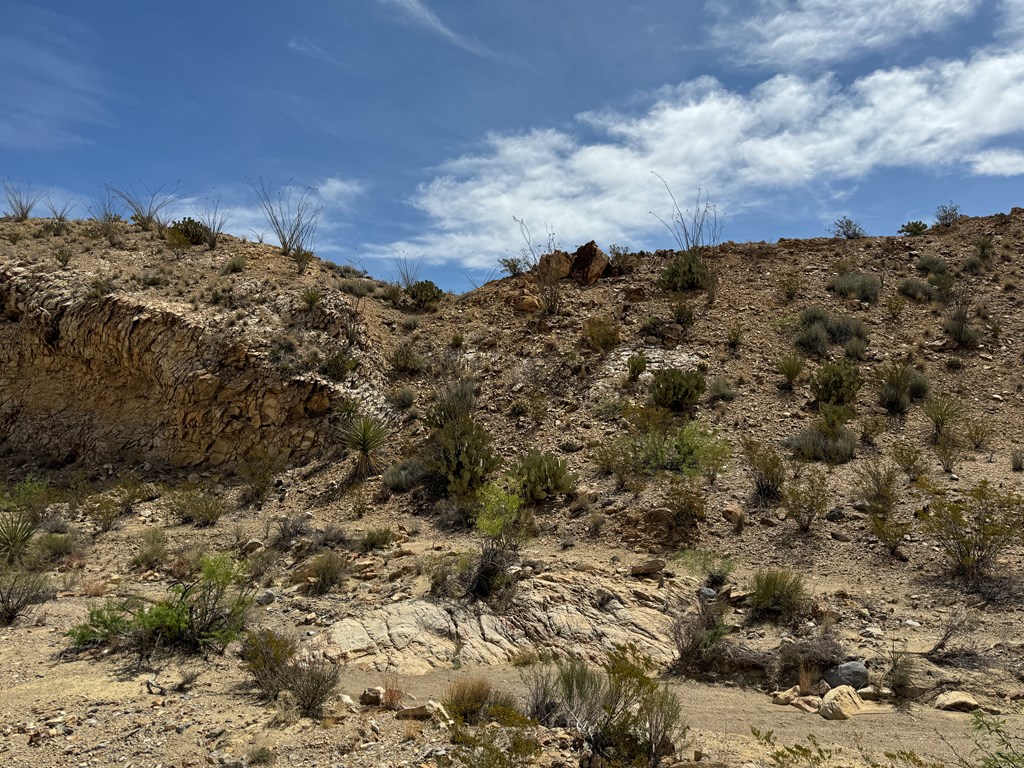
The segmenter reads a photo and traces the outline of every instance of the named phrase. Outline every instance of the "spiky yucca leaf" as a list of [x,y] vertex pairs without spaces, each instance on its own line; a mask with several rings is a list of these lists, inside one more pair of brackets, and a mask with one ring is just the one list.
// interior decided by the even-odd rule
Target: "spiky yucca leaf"
[[0,562],[15,563],[23,553],[35,531],[37,526],[31,515],[24,512],[9,512],[0,514]]
[[344,446],[357,453],[357,462],[355,470],[355,476],[360,479],[364,479],[379,472],[376,453],[386,444],[388,437],[388,430],[382,423],[369,416],[360,416],[353,419],[342,429],[341,435]]

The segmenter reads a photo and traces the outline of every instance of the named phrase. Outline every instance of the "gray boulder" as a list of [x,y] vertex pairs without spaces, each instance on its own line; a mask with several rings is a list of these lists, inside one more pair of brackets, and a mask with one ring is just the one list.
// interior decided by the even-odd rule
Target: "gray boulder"
[[851,661],[828,668],[824,671],[823,676],[826,682],[833,688],[845,685],[857,689],[865,687],[868,683],[868,670],[863,663],[856,661]]

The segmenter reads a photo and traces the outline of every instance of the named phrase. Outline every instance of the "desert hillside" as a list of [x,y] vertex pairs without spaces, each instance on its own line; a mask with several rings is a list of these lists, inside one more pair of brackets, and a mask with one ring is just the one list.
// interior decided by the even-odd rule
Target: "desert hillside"
[[815,738],[843,766],[904,748],[938,764],[971,747],[971,717],[1002,716],[1020,751],[1024,674],[1024,208],[888,237],[836,237],[637,253],[591,243],[510,263],[512,274],[459,296],[445,294],[403,261],[401,284],[377,280],[358,269],[220,234],[213,248],[185,224],[150,232],[124,222],[0,220],[0,760],[6,765],[550,765],[827,765],[825,760],[786,763],[780,749]]

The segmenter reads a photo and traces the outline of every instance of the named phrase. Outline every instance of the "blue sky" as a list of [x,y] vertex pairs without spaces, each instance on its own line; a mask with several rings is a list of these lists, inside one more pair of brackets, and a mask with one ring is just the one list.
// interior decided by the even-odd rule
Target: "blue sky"
[[0,54],[5,96],[0,118],[0,176],[85,202],[104,183],[156,187],[181,180],[180,213],[212,193],[234,208],[231,232],[265,231],[248,179],[318,189],[325,205],[314,248],[321,256],[362,266],[378,277],[394,275],[393,254],[425,259],[424,274],[457,291],[487,275],[499,257],[518,252],[523,242],[513,217],[524,218],[540,242],[548,228],[568,251],[589,240],[653,249],[673,244],[652,213],[668,217],[671,202],[652,170],[666,179],[685,208],[703,188],[725,217],[723,238],[740,241],[823,235],[835,217],[849,214],[873,234],[891,234],[908,219],[932,220],[936,205],[953,201],[967,214],[986,215],[1024,204],[1024,0],[712,0],[640,2],[597,0],[322,0],[150,3],[145,2],[5,2]]

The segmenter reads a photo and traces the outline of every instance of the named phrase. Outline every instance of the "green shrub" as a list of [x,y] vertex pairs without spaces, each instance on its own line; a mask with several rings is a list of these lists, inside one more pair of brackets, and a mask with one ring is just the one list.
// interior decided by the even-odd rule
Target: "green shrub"
[[389,356],[388,361],[395,372],[402,374],[416,374],[425,371],[428,367],[426,359],[408,342],[404,342],[395,348]]
[[0,512],[0,563],[12,564],[17,562],[25,552],[38,527],[37,521],[29,511],[16,511]]
[[843,216],[836,219],[829,231],[835,238],[850,239],[860,239],[867,236],[865,231],[860,223],[847,216]]
[[347,575],[348,567],[344,557],[335,552],[328,551],[314,557],[303,570],[303,575],[308,584],[308,594],[316,596],[326,594],[339,585],[343,583]]
[[437,433],[435,443],[436,452],[435,468],[445,479],[448,495],[456,497],[463,497],[471,494],[483,484],[488,474],[498,467],[500,462],[493,450],[491,437],[483,427],[469,417],[463,417],[446,423]]
[[868,338],[866,327],[861,320],[847,316],[831,315],[827,322],[827,329],[831,341],[838,344],[845,344],[856,338],[862,339],[867,344]]
[[212,234],[209,228],[200,222],[190,217],[186,217],[171,224],[167,231],[168,240],[174,236],[179,236],[184,238],[188,241],[189,245],[200,245],[208,242]]
[[828,353],[829,337],[826,324],[822,322],[815,322],[797,332],[795,339],[796,346],[807,354],[814,357],[823,357]]
[[246,259],[244,254],[235,254],[226,261],[222,271],[223,274],[227,275],[239,273],[243,272],[246,266]]
[[435,284],[429,280],[422,280],[414,283],[406,288],[406,292],[416,308],[422,310],[436,305],[444,296],[444,292]]
[[509,492],[495,483],[488,483],[479,490],[477,497],[479,508],[476,518],[475,526],[481,534],[498,541],[521,541],[533,532],[534,525],[532,515],[523,509],[524,499],[515,493]]
[[568,718],[603,765],[633,765],[656,766],[661,764],[662,759],[675,751],[675,743],[685,731],[682,721],[681,704],[675,693],[665,685],[660,685],[650,676],[654,669],[653,661],[632,645],[620,645],[608,653],[600,670],[590,669],[583,661],[573,660],[558,663],[552,707],[558,714],[548,715],[548,719]]
[[783,491],[783,503],[787,518],[795,521],[801,533],[808,533],[817,519],[824,517],[828,510],[829,492],[826,474],[822,471],[806,469],[801,472],[800,476],[787,483]]
[[386,528],[382,528],[372,529],[365,534],[358,544],[358,549],[365,553],[388,548],[396,541],[397,537],[393,530]]
[[391,391],[387,397],[393,407],[399,410],[405,411],[411,408],[415,404],[416,398],[416,391],[410,387],[401,387]]
[[901,226],[897,234],[908,236],[918,236],[924,233],[928,229],[928,225],[921,221],[909,221]]
[[250,591],[240,585],[242,575],[238,566],[225,555],[201,557],[198,576],[187,582],[173,585],[170,598],[147,604],[132,598],[90,608],[88,621],[72,628],[67,634],[76,646],[106,645],[137,651],[143,658],[158,648],[175,649],[195,653],[210,649],[220,651],[243,630],[251,595]]
[[909,409],[911,401],[910,392],[911,377],[913,369],[906,364],[894,360],[883,366],[877,374],[876,383],[879,404],[891,414],[903,414]]
[[584,321],[582,332],[582,341],[584,345],[603,355],[615,348],[621,341],[619,325],[605,317],[591,317]]
[[931,301],[934,295],[934,289],[929,283],[915,278],[906,278],[900,282],[898,290],[904,295],[914,301],[919,302],[926,302]]
[[822,461],[832,465],[842,464],[854,459],[857,443],[857,436],[844,424],[850,417],[849,409],[844,406],[833,406],[822,403],[819,407],[822,415],[807,428],[784,441],[785,446],[792,450],[794,458],[803,461]]
[[925,531],[935,540],[950,564],[952,571],[970,584],[977,583],[989,575],[1000,554],[1015,542],[1021,540],[1022,498],[1002,493],[986,479],[976,485],[961,498],[950,498],[945,492],[932,495],[924,522]]
[[700,601],[694,614],[679,615],[671,624],[670,634],[677,653],[672,665],[673,672],[701,672],[716,665],[721,655],[721,643],[729,632],[729,628],[724,618],[726,608],[724,603]]
[[810,389],[817,402],[832,405],[847,405],[854,402],[862,384],[863,380],[856,366],[844,360],[823,363],[812,377],[810,383]]
[[781,454],[774,447],[745,436],[742,440],[742,447],[747,466],[754,482],[754,497],[760,504],[772,504],[782,499],[782,491],[786,477],[786,469],[785,462]]
[[6,627],[13,623],[18,616],[31,606],[45,601],[54,593],[46,575],[17,568],[2,567],[0,571],[0,627]]
[[187,489],[176,492],[171,498],[170,507],[175,517],[183,523],[191,523],[198,527],[206,527],[213,526],[225,512],[226,508],[222,499],[211,493],[198,489]]
[[354,469],[354,477],[360,480],[365,479],[379,472],[378,461],[378,453],[388,443],[389,433],[385,425],[370,416],[357,416],[341,429],[341,439],[344,447],[356,453],[356,465]]
[[672,308],[674,322],[682,328],[684,337],[693,326],[695,321],[695,312],[692,305],[687,301],[681,300],[674,303]]
[[736,393],[729,381],[723,377],[719,377],[712,380],[708,388],[709,394],[709,400],[713,403],[721,401],[731,401],[735,399]]
[[148,570],[157,570],[163,565],[168,555],[166,535],[162,529],[156,528],[150,528],[143,532],[139,550],[131,561],[134,566]]
[[857,496],[865,502],[869,513],[885,516],[890,516],[896,509],[900,499],[899,468],[891,464],[872,461],[858,468],[856,472],[857,478],[854,488]]
[[334,693],[340,680],[340,668],[330,661],[310,662],[289,665],[286,688],[293,694],[298,711],[307,717],[316,718],[320,717],[324,706]]
[[709,280],[709,266],[697,249],[691,249],[686,251],[679,251],[662,271],[658,281],[658,287],[665,291],[680,292],[696,289],[703,289],[707,287]]
[[844,298],[855,298],[862,302],[875,303],[879,295],[881,283],[878,277],[860,272],[842,272],[834,277],[827,286],[829,290]]
[[457,721],[469,725],[476,725],[480,723],[484,712],[492,697],[493,690],[491,684],[483,678],[476,677],[467,679],[459,679],[450,684],[446,691],[442,702],[449,715]]
[[704,376],[698,371],[685,371],[678,369],[664,369],[655,372],[651,386],[651,400],[657,406],[677,411],[684,411],[691,410],[697,403],[704,392],[706,387]]
[[519,484],[522,498],[529,504],[535,504],[543,501],[552,496],[571,493],[575,489],[576,476],[568,472],[565,461],[546,451],[542,452],[534,449],[521,459],[513,472]]
[[801,373],[802,373],[805,365],[804,359],[798,355],[789,354],[782,357],[776,362],[776,367],[779,372],[784,378],[783,388],[787,390],[792,390]]
[[364,298],[374,293],[376,286],[372,280],[362,279],[346,279],[339,282],[339,289],[345,293],[360,298]]
[[946,274],[951,271],[949,263],[942,258],[931,254],[926,254],[919,257],[915,263],[915,269],[920,273],[926,275]]
[[912,481],[916,480],[928,470],[923,457],[923,452],[918,446],[908,441],[894,443],[892,451],[893,459],[901,470],[907,475],[908,479]]
[[847,357],[853,360],[862,360],[866,359],[867,341],[861,337],[853,337],[844,346],[844,351]]
[[933,295],[944,303],[948,303],[952,298],[954,294],[955,279],[953,275],[948,273],[942,273],[929,275],[927,282],[933,289]]
[[1020,472],[1024,471],[1024,452],[1016,450],[1011,453],[1011,470],[1014,472]]
[[805,608],[807,597],[802,576],[795,572],[784,569],[756,571],[747,602],[750,620],[757,621],[766,620],[779,623],[789,621],[797,617]]
[[269,454],[262,450],[253,450],[235,466],[235,470],[246,486],[242,500],[243,504],[253,503],[260,505],[265,501],[273,488],[275,479],[282,468],[282,461],[275,456]]
[[273,700],[280,692],[288,687],[290,665],[297,649],[297,642],[291,635],[280,633],[268,628],[248,632],[243,643],[241,657],[254,683],[267,700]]
[[629,382],[636,382],[645,371],[648,363],[647,357],[642,353],[638,353],[630,356],[627,360],[628,378]]

